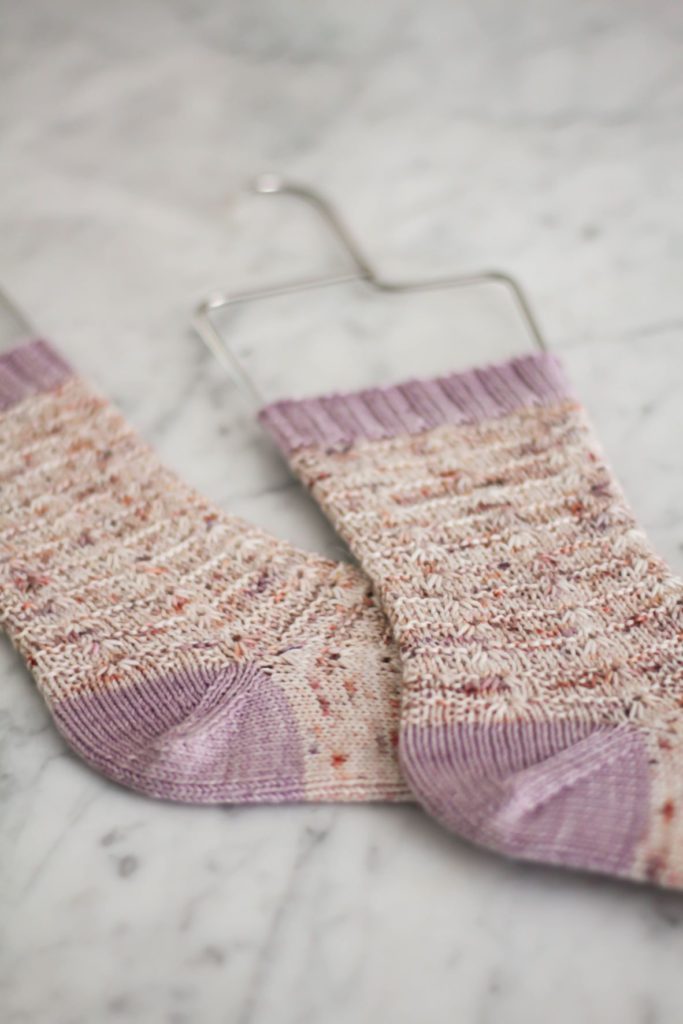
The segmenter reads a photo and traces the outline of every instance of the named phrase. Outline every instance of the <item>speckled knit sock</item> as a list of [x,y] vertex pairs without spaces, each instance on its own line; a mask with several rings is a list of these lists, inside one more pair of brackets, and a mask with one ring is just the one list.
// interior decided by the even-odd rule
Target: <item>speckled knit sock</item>
[[76,376],[52,347],[35,341],[0,357],[0,621],[29,666],[67,743],[94,768],[131,788],[158,797],[194,802],[360,801],[409,799],[397,765],[398,661],[385,621],[360,571],[306,554],[216,510],[164,468],[114,409]]
[[682,587],[652,550],[632,516],[555,358],[543,354],[437,380],[320,399],[278,403],[263,411],[262,418],[300,476],[343,535],[378,589],[399,645],[404,669],[399,754],[404,772],[419,800],[442,822],[464,836],[514,856],[683,886],[683,708]]

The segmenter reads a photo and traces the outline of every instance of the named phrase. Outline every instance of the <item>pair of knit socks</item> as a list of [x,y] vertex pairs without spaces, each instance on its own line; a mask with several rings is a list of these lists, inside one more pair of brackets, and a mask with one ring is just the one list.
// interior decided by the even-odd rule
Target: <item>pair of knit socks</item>
[[640,533],[556,360],[543,354],[429,382],[269,406],[260,417],[368,573],[308,556],[212,508],[161,466],[116,413],[77,378],[52,348],[36,341],[0,359],[0,474],[3,482],[0,565],[2,622],[36,677],[60,729],[76,752],[112,778],[151,795],[201,802],[242,801],[407,799],[411,793],[433,815],[456,833],[511,856],[683,886],[682,589]]

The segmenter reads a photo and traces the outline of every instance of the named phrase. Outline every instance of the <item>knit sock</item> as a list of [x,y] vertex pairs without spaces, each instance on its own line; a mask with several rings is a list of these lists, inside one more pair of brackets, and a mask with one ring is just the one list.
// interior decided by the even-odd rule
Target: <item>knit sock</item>
[[375,584],[400,648],[403,671],[399,756],[405,775],[421,804],[446,825],[469,839],[517,857],[683,886],[683,706],[682,587],[654,553],[635,522],[554,356],[541,355],[426,382],[273,405],[261,412],[262,419]]
[[388,628],[363,575],[357,569],[303,553],[214,508],[161,465],[115,409],[77,377],[52,346],[33,341],[0,357],[0,621],[31,670],[58,726],[70,747],[103,775],[151,796],[198,803],[235,802],[409,800],[397,763],[399,663]]

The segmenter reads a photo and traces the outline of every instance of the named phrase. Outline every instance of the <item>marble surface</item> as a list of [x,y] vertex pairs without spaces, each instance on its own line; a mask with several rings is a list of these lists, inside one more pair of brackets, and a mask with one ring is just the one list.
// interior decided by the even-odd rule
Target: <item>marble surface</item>
[[[254,425],[248,406],[187,330],[191,308],[209,289],[345,268],[341,251],[294,201],[248,197],[242,185],[252,173],[274,168],[324,188],[338,202],[385,274],[412,276],[502,264],[527,282],[552,345],[562,350],[629,495],[658,548],[679,571],[683,568],[682,406],[683,386],[683,7],[674,0],[529,0],[282,2],[45,0],[1,1],[0,281],[84,372],[106,389],[171,464],[225,507],[311,549],[345,555]],[[505,862],[448,836],[413,808],[364,807],[196,808],[155,804],[102,781],[67,753],[15,653],[0,645],[0,1018],[4,1024],[307,1024],[370,1021],[503,1024],[661,1024],[683,1020],[683,895]],[[332,364],[373,376],[401,377],[416,356],[424,367],[476,357],[515,338],[508,312],[481,296],[423,308],[414,344],[406,344],[403,318],[340,294],[311,307],[262,307],[227,325],[268,389],[315,389]]]

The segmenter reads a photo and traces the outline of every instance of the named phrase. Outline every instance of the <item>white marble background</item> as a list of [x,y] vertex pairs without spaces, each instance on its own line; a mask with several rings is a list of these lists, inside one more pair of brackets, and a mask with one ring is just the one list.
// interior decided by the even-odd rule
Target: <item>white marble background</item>
[[[188,333],[189,310],[208,288],[344,267],[340,253],[291,202],[248,198],[241,187],[252,173],[273,168],[321,186],[336,199],[386,274],[425,274],[495,263],[512,268],[527,282],[553,345],[562,349],[631,499],[659,549],[679,571],[683,566],[682,408],[683,400],[683,7],[674,0],[431,0],[319,1],[0,0],[2,155],[0,162],[0,281],[79,367],[112,395],[169,462],[222,505],[308,547],[339,553],[339,547],[264,442],[240,398]],[[683,896],[506,862],[450,838],[415,809],[378,807],[186,808],[151,803],[104,782],[68,755],[16,655],[0,646],[0,1019],[5,1024],[325,1024],[374,1022],[446,1024],[673,1024],[683,1019]],[[301,386],[314,389],[326,358],[299,360],[274,306],[253,332],[275,340],[270,385],[295,364]],[[381,351],[389,374],[402,375],[389,340]],[[452,328],[437,356],[465,340]]]

